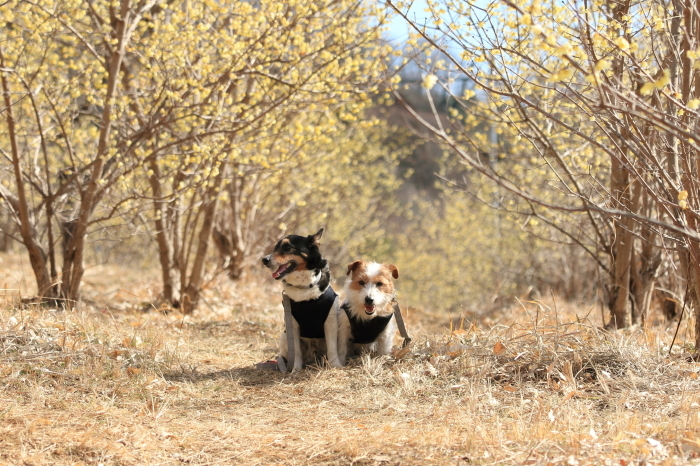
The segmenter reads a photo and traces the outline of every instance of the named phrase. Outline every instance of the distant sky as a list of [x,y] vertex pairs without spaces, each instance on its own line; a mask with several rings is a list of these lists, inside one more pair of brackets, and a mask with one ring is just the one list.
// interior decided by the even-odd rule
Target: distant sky
[[[391,23],[387,32],[387,38],[398,45],[407,40],[408,36],[409,26],[403,18],[397,16]],[[427,8],[427,4],[425,0],[415,0],[409,12],[409,18],[416,19],[419,24],[423,23],[425,18],[427,18],[429,14],[423,11]]]

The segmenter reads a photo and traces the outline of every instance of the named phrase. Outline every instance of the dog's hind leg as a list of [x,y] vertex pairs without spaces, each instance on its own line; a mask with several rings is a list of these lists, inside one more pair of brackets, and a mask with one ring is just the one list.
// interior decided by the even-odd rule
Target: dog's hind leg
[[387,355],[391,353],[392,348],[393,344],[393,340],[397,330],[397,325],[393,316],[384,330],[379,336],[376,341],[376,351],[378,355]]
[[337,368],[343,367],[343,364],[339,358],[338,347],[338,330],[339,325],[338,321],[339,305],[339,299],[336,297],[335,301],[324,324],[324,329],[327,351],[327,358],[330,365]]
[[280,335],[278,340],[279,356],[280,357],[284,358],[287,362],[287,364],[289,364],[288,357],[288,351],[287,336],[286,331],[283,331]]

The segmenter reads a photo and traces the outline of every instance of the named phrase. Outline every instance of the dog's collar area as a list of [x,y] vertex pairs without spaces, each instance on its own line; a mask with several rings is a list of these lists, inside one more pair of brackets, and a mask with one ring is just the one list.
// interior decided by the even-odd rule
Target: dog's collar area
[[314,287],[315,285],[316,284],[311,284],[307,286],[301,286],[290,284],[284,280],[283,281],[286,286],[287,286],[300,289],[310,289]]
[[[311,284],[301,286],[288,283],[285,279],[281,279],[285,286],[287,286],[304,290],[314,288],[312,287],[317,286],[319,281],[320,281],[321,271],[319,268],[318,270],[316,270],[313,276],[314,279]],[[319,280],[316,280],[316,276],[318,276]]]

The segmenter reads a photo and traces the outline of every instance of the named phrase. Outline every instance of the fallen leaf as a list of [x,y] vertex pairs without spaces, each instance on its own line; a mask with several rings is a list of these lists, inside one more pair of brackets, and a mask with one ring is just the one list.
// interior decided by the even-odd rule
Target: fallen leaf
[[398,350],[394,353],[394,358],[396,359],[400,359],[402,358],[409,353],[411,345],[410,343],[409,345],[405,346],[405,347]]
[[494,347],[493,349],[493,353],[497,355],[501,355],[505,353],[506,351],[506,347],[501,342],[497,342]]

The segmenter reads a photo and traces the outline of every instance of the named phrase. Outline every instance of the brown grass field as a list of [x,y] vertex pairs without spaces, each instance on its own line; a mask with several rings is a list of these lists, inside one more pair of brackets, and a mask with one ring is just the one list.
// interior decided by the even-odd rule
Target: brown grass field
[[516,302],[509,311],[482,317],[475,311],[460,325],[460,318],[408,309],[407,323],[416,340],[409,353],[382,359],[365,357],[342,369],[311,368],[293,376],[254,370],[253,364],[273,357],[282,321],[279,285],[262,280],[237,285],[218,278],[209,285],[201,309],[193,316],[159,313],[148,303],[157,295],[158,281],[155,272],[115,266],[92,267],[85,279],[85,302],[79,311],[63,312],[22,304],[20,299],[31,295],[32,272],[23,257],[0,254],[0,429],[0,464],[81,464],[124,465],[152,464],[339,465],[585,465],[700,464],[700,385],[698,365],[686,361],[692,336],[684,323],[671,356],[666,355],[676,324],[663,324],[614,333],[602,331],[599,307],[548,302]]

